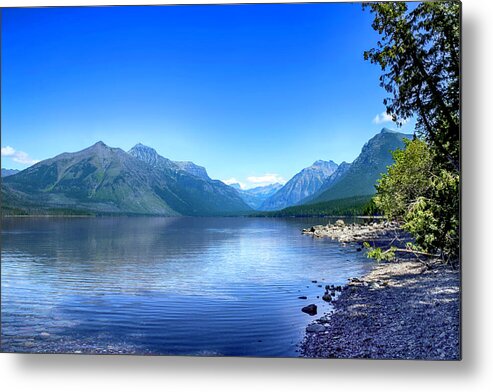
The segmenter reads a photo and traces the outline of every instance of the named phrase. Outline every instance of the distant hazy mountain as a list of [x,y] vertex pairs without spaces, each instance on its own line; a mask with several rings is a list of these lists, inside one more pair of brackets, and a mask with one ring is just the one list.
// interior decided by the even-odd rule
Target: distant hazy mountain
[[237,190],[242,190],[242,188],[240,184],[238,183],[231,183],[233,184],[229,184],[229,186]]
[[13,169],[9,169],[1,168],[1,177],[6,177],[12,175],[13,175],[19,172],[21,170]]
[[236,189],[240,196],[245,202],[247,204],[254,209],[258,209],[264,201],[275,193],[282,188],[282,184],[276,183],[265,186],[261,186],[249,189],[243,190],[239,184],[231,184],[230,187]]
[[326,179],[322,185],[319,190],[312,195],[302,200],[297,204],[301,204],[300,205],[309,203],[313,200],[317,198],[320,194],[334,185],[338,182],[344,177],[351,166],[351,164],[343,161],[334,172]]
[[245,192],[249,193],[250,194],[264,197],[268,197],[272,195],[282,188],[283,186],[282,184],[278,183],[273,183],[275,184],[270,184],[265,186],[261,186],[245,190]]
[[16,175],[4,178],[2,182],[2,194],[18,208],[24,204],[52,208],[68,208],[107,213],[123,213],[177,215],[209,215],[234,213],[250,210],[234,190],[218,181],[206,181],[187,172],[171,161],[159,155],[152,149],[138,144],[128,153],[118,148],[110,148],[101,141],[92,146],[76,153],[65,153],[31,166]]
[[322,185],[318,192],[321,192],[330,187],[334,185],[338,182],[344,177],[351,166],[351,164],[344,161],[338,166],[338,167],[334,173],[328,178],[326,180]]
[[[380,132],[368,141],[363,147],[360,154],[335,183],[329,183],[325,184],[321,187],[321,191],[308,200],[304,200],[302,204],[313,203],[317,203],[326,201],[358,196],[370,195],[375,193],[375,185],[378,178],[380,178],[381,174],[386,172],[388,166],[393,163],[391,152],[398,148],[402,148],[404,145],[403,139],[407,138],[411,139],[414,135],[404,134],[384,128]],[[330,177],[327,181],[331,181]]]
[[283,187],[262,203],[259,209],[266,211],[282,209],[297,204],[302,200],[316,193],[327,179],[337,170],[338,165],[332,161],[326,161],[318,160],[312,165],[304,169],[287,182]]

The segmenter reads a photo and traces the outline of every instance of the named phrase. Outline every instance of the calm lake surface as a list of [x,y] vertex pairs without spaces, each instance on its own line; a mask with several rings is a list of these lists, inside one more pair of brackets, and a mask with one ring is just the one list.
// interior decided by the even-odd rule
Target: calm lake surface
[[[360,275],[371,269],[371,261],[353,247],[343,247],[329,239],[317,239],[300,234],[301,229],[315,224],[328,223],[327,219],[209,218],[8,218],[2,219],[1,288],[1,325],[2,351],[27,352],[81,352],[201,355],[267,356],[298,356],[297,349],[309,322],[331,308],[320,299],[325,289],[318,284],[344,284],[348,277]],[[317,316],[313,317],[301,312],[301,308],[313,302],[319,307]]]

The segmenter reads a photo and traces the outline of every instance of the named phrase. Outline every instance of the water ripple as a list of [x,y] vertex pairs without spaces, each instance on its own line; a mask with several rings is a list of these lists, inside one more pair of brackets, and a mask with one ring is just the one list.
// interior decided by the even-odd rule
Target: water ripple
[[[352,247],[342,248],[335,242],[300,235],[300,229],[321,221],[287,219],[221,218],[161,218],[25,219],[4,219],[2,223],[2,347],[3,351],[75,352],[113,352],[202,355],[295,356],[296,349],[305,328],[312,318],[299,310],[308,303],[316,303],[322,312],[330,309],[321,299],[324,284],[343,284],[348,277],[364,273],[370,267],[367,259]],[[298,296],[307,296],[308,300],[300,300]]]

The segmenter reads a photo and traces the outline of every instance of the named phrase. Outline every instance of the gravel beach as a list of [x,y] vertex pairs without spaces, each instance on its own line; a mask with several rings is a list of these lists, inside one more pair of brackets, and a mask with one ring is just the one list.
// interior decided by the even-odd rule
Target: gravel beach
[[397,261],[376,263],[372,271],[364,277],[352,279],[333,303],[334,310],[308,326],[305,338],[301,345],[301,356],[313,358],[360,358],[393,359],[461,360],[460,341],[460,272],[438,261],[428,260],[429,268],[419,261],[402,259]]

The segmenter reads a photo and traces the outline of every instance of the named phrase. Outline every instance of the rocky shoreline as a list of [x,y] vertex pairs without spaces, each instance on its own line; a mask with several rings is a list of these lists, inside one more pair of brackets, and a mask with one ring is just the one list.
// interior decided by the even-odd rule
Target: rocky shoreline
[[[460,360],[460,275],[458,271],[444,265],[439,260],[428,260],[426,265],[414,259],[400,259],[394,262],[377,262],[371,272],[364,277],[352,278],[333,302],[333,311],[316,320],[307,327],[305,337],[301,345],[301,356],[311,358],[360,358],[395,359]],[[353,242],[371,242],[374,247],[386,244],[405,235],[396,224],[383,222],[375,224],[355,225],[346,225],[341,220],[334,225],[318,226],[303,230],[303,234],[310,234],[316,237],[330,237],[344,243]]]
[[381,246],[385,247],[391,244],[398,246],[412,239],[409,234],[403,231],[398,223],[385,221],[362,224],[355,223],[351,224],[345,224],[343,220],[339,219],[332,225],[317,225],[301,231],[306,235],[311,235],[317,238],[329,237],[344,244],[351,243],[357,243],[362,246],[364,242],[368,242],[372,246]]

